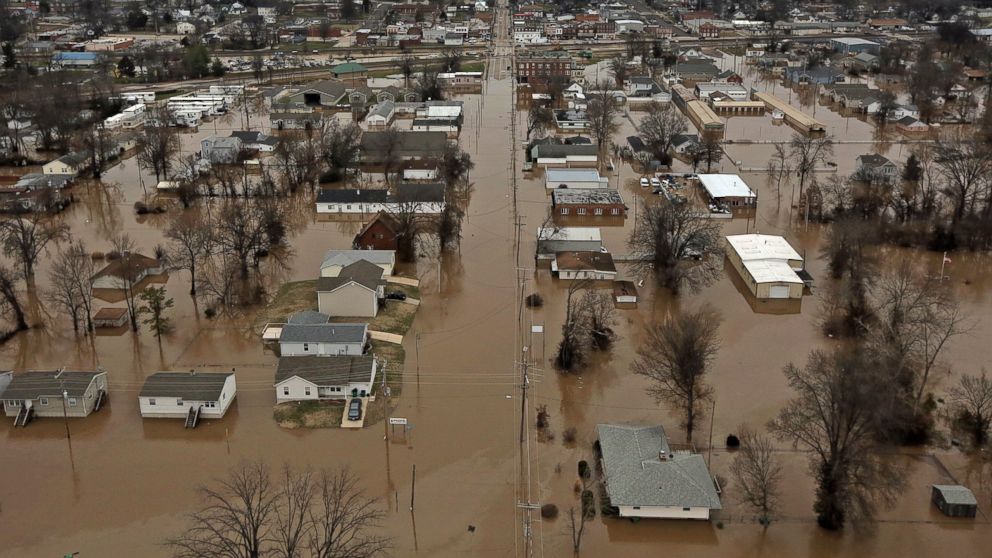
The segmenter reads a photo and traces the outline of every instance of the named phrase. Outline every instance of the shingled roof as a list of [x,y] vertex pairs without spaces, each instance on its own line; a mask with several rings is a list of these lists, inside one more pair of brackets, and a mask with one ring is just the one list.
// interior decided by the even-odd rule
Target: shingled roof
[[34,371],[16,372],[12,374],[10,381],[0,398],[10,400],[32,400],[41,397],[62,397],[64,391],[71,397],[81,397],[92,382],[101,372],[79,371],[56,371]]
[[188,401],[219,401],[226,379],[234,373],[173,372],[159,372],[147,377],[138,397],[172,397],[181,398]]
[[354,282],[363,286],[371,290],[375,291],[382,282],[383,268],[364,260],[360,260],[343,267],[337,277],[319,277],[316,282],[316,292],[328,292],[333,291],[350,282]]
[[373,379],[372,375],[374,360],[373,356],[292,356],[294,357],[280,357],[274,381],[278,384],[292,377],[298,377],[320,386],[332,385],[337,386],[351,383],[368,382]]

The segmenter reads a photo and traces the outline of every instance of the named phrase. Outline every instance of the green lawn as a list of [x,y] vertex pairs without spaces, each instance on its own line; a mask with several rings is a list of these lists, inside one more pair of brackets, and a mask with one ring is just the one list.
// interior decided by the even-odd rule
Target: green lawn
[[266,323],[285,323],[288,317],[297,312],[304,310],[317,309],[317,302],[315,289],[316,279],[286,283],[282,286],[269,304],[258,315],[254,323],[254,330],[259,332]]
[[311,401],[278,403],[273,410],[273,416],[280,427],[288,429],[307,428],[335,428],[340,427],[342,419],[344,406],[344,400],[338,401]]

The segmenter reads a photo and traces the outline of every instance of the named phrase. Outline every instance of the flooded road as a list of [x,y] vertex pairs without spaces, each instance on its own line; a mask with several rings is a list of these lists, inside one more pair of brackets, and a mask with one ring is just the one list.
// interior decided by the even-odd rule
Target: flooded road
[[[206,319],[188,295],[188,277],[171,273],[165,286],[177,305],[172,313],[176,329],[159,345],[148,332],[79,339],[51,308],[36,311],[46,327],[31,329],[0,348],[0,368],[104,367],[109,371],[110,405],[87,419],[70,421],[71,453],[62,421],[43,418],[16,430],[9,419],[0,423],[0,556],[166,556],[160,542],[183,528],[182,515],[196,506],[195,489],[244,459],[263,459],[272,466],[350,466],[388,511],[384,531],[393,538],[395,556],[507,556],[523,554],[520,480],[527,460],[521,460],[518,343],[527,344],[533,364],[529,424],[537,405],[547,405],[556,439],[537,443],[530,429],[533,500],[556,504],[563,513],[555,520],[534,519],[533,556],[569,556],[572,546],[564,515],[579,502],[573,492],[576,461],[590,458],[597,422],[663,424],[674,440],[682,439],[677,418],[644,393],[645,381],[629,372],[645,324],[708,301],[723,314],[722,349],[708,378],[716,392],[712,439],[716,447],[743,422],[760,428],[791,396],[781,371],[786,362],[804,360],[810,348],[828,343],[815,326],[819,305],[815,295],[804,299],[800,314],[755,314],[728,274],[699,294],[674,298],[645,281],[638,309],[619,312],[618,343],[579,374],[561,377],[549,363],[560,336],[567,285],[552,278],[546,264],[533,265],[534,231],[544,221],[550,200],[539,172],[518,180],[517,205],[522,220],[520,258],[525,293],[541,292],[545,306],[517,314],[509,119],[524,123],[525,112],[514,113],[510,78],[488,80],[484,95],[466,96],[466,125],[460,141],[476,162],[460,252],[441,261],[420,260],[422,303],[406,341],[404,388],[393,416],[409,418],[408,437],[386,441],[381,423],[362,430],[282,431],[272,419],[274,356],[262,348],[249,316]],[[982,556],[992,541],[987,515],[965,522],[944,520],[929,506],[929,484],[946,481],[944,470],[928,457],[902,456],[912,474],[903,499],[867,532],[826,533],[816,526],[811,509],[813,490],[803,455],[781,445],[786,471],[781,519],[765,531],[739,505],[733,483],[728,483],[720,522],[629,521],[597,518],[585,528],[583,555],[802,556],[928,556],[953,550],[960,556]],[[236,370],[239,396],[227,416],[187,432],[179,421],[141,420],[136,399],[144,378],[159,369]],[[132,206],[142,195],[134,159],[128,159],[97,182],[76,189],[82,200],[65,215],[76,237],[84,239],[91,250],[107,250],[111,234],[127,231],[147,254],[161,242],[165,218],[136,218]],[[987,257],[960,253],[952,264],[950,285],[966,304],[976,326],[949,349],[952,375],[941,379],[943,385],[986,364],[992,299]],[[271,283],[313,278],[326,249],[347,247],[360,224],[316,221],[311,203],[293,204],[292,258],[289,269],[270,278]],[[726,235],[751,230],[784,235],[807,257],[812,275],[825,282],[825,264],[817,257],[823,231],[791,226],[785,204],[761,203],[755,220],[734,219],[723,224]],[[954,449],[928,448],[951,474],[974,489],[982,506],[992,503],[992,472]],[[634,222],[634,199],[651,200],[637,185],[638,174],[625,164],[613,175],[632,210],[623,224],[602,229],[605,246],[620,254]],[[727,136],[789,138],[766,118],[730,118]],[[766,165],[765,146],[730,146],[721,170]],[[835,132],[871,140],[873,125],[816,112]],[[835,157],[842,175],[853,171],[853,158],[871,146],[838,148]],[[714,473],[728,480],[731,454],[716,448],[709,457]],[[774,199],[763,173],[743,174],[762,200]],[[208,124],[184,140],[184,150],[195,150],[198,138],[215,132]],[[417,467],[415,510],[410,513],[411,466]],[[217,132],[240,128],[236,115],[229,115]],[[577,442],[564,444],[561,432],[575,426]],[[626,119],[619,138],[634,133]],[[529,334],[532,325],[543,325],[545,334]],[[939,255],[927,254],[931,265],[939,264]]]

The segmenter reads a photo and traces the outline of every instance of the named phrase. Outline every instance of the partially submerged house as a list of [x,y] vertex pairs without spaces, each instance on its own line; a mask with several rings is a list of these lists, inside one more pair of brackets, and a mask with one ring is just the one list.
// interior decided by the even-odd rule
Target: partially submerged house
[[709,520],[711,511],[722,509],[719,493],[702,455],[683,450],[673,450],[662,426],[633,426],[601,424],[597,426],[602,456],[602,466],[604,481],[611,506],[618,508],[621,517]]
[[318,278],[316,284],[319,312],[334,317],[373,317],[377,315],[380,303],[384,299],[383,276],[383,268],[364,260],[359,260],[342,268],[337,276],[328,277],[324,276]]
[[601,251],[603,247],[600,229],[595,227],[539,227],[537,231],[537,259],[553,260],[558,252],[573,251]]
[[371,393],[376,378],[377,364],[374,356],[331,356],[327,357],[305,356],[306,357],[280,357],[275,377],[276,398],[277,402],[326,399],[344,399],[350,397],[363,397]]
[[730,207],[755,206],[757,199],[756,195],[740,176],[731,174],[699,174],[698,178],[702,187],[712,202]]
[[974,518],[977,514],[978,502],[971,490],[964,486],[958,485],[932,485],[931,499],[934,504],[944,515],[951,517],[959,517]]
[[357,233],[353,241],[353,248],[364,251],[378,250],[387,251],[395,251],[398,247],[398,239],[402,232],[399,222],[388,213],[380,211]]
[[316,212],[322,214],[375,214],[380,212],[393,213],[413,213],[425,215],[437,215],[443,212],[445,201],[443,184],[402,183],[397,185],[395,196],[387,189],[324,189],[318,193],[316,201]]
[[593,251],[566,251],[557,253],[551,264],[551,270],[562,280],[603,280],[612,281],[617,277],[617,270],[612,256],[609,252]]
[[394,250],[378,250],[357,249],[353,250],[329,250],[325,255],[320,268],[320,276],[325,277],[338,277],[344,268],[356,262],[363,260],[376,265],[382,268],[383,276],[391,276],[395,267],[396,255]]
[[898,175],[898,166],[893,162],[884,156],[876,154],[865,154],[856,157],[856,168],[855,175],[862,179],[873,182],[892,182]]
[[608,177],[600,176],[599,172],[595,169],[557,168],[550,168],[546,170],[545,183],[546,189],[605,189],[609,187],[609,181]]
[[121,255],[109,263],[92,277],[92,289],[124,289],[128,283],[132,285],[137,284],[149,276],[163,273],[164,269],[162,264],[159,260],[136,253],[130,253]]
[[115,328],[122,327],[128,322],[129,314],[128,308],[124,307],[105,307],[98,310],[92,317],[92,323],[95,328]]
[[142,418],[167,418],[184,419],[187,428],[194,428],[201,418],[217,419],[223,417],[235,398],[237,389],[234,373],[208,373],[192,371],[188,372],[160,372],[153,374],[147,378],[139,394],[139,410]]
[[53,371],[33,371],[15,372],[0,378],[0,398],[3,402],[4,414],[9,417],[15,417],[15,426],[26,426],[34,417],[64,417],[81,418],[99,410],[106,398],[108,388],[107,373],[102,371],[68,371],[61,369]]
[[368,323],[331,323],[328,315],[310,310],[297,313],[290,317],[282,327],[279,339],[280,355],[284,357],[300,356],[363,355],[368,341]]
[[754,234],[726,236],[726,258],[737,272],[753,296],[758,299],[797,299],[802,297],[805,284],[809,275],[805,272],[802,256],[781,236]]
[[598,161],[599,146],[592,144],[576,145],[572,144],[540,143],[533,146],[530,151],[531,159],[537,166],[548,167],[595,166]]

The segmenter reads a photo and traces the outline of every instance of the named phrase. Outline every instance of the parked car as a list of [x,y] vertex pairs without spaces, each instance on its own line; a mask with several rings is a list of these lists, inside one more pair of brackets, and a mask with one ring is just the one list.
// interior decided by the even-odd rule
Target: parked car
[[360,419],[362,415],[362,400],[358,398],[355,398],[350,401],[348,412],[348,420],[352,421],[356,421]]
[[402,301],[406,300],[407,296],[404,292],[397,291],[387,293],[385,297],[386,299]]
[[655,188],[660,188],[661,184],[660,180],[656,177],[651,177],[650,180],[650,185]]
[[640,186],[645,188],[649,186],[650,184],[648,179],[644,177],[640,177]]

